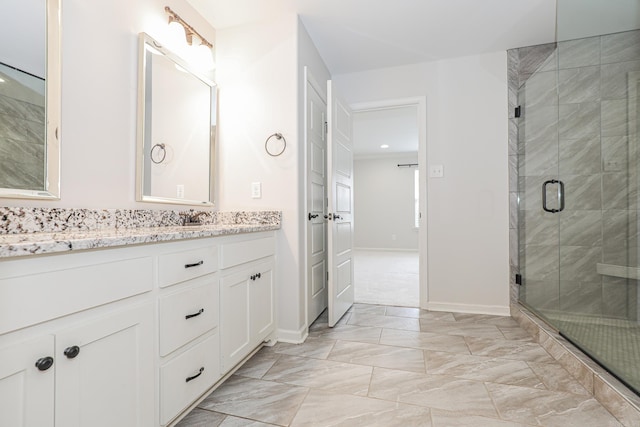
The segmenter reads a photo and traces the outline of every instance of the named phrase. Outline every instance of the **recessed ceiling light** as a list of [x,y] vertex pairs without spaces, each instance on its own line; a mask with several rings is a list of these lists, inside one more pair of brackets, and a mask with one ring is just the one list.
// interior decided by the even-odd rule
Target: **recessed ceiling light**
[[385,144],[383,144],[379,147],[382,149],[388,149],[389,147],[389,145]]

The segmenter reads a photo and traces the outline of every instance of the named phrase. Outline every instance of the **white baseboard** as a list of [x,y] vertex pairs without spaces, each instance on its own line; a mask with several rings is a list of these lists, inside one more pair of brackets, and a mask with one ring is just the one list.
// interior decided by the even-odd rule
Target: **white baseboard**
[[483,314],[501,316],[510,316],[510,308],[508,305],[504,306],[479,305],[471,304],[441,303],[439,302],[427,302],[427,309],[433,311],[440,311],[475,314]]
[[360,251],[391,252],[419,252],[419,249],[414,249],[392,248],[371,248],[355,247],[352,249],[356,251]]
[[301,329],[296,331],[294,330],[277,329],[277,342],[283,342],[293,344],[300,344],[304,342],[308,336],[308,329],[305,324]]

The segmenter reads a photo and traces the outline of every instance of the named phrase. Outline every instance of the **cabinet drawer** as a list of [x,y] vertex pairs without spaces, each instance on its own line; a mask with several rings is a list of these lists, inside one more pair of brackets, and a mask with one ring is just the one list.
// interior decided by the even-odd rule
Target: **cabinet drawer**
[[[160,412],[161,424],[165,425],[201,395],[220,378],[219,357],[219,336],[217,332],[187,351],[181,354],[160,368]],[[188,381],[186,380],[200,374],[200,375]]]
[[226,243],[221,246],[221,268],[227,268],[269,256],[275,254],[275,244],[274,239],[271,235],[270,237],[256,239],[238,242]]
[[166,254],[159,256],[159,274],[158,278],[160,287],[165,287],[194,278],[215,272],[218,268],[217,261],[218,251],[217,246],[211,246]]
[[[57,266],[48,271],[41,271],[31,274],[32,260],[17,261],[16,265],[11,264],[11,269],[19,269],[28,273],[16,277],[0,278],[0,295],[10,296],[14,303],[4,304],[0,314],[0,334],[63,316],[146,292],[152,290],[153,280],[152,257],[115,260],[108,262],[85,264],[71,262],[58,258],[43,261]],[[84,259],[88,257],[76,257],[72,259]]]
[[165,356],[185,344],[218,325],[219,317],[219,291],[218,280],[213,274],[193,281],[198,284],[185,290],[161,297],[159,301],[159,315],[160,355]]

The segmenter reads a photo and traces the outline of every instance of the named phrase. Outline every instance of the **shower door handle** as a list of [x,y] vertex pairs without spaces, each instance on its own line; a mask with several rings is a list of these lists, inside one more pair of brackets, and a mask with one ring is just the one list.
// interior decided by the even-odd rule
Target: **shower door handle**
[[[544,211],[552,213],[557,213],[563,211],[565,207],[564,190],[564,183],[561,181],[552,179],[544,182],[542,186],[542,206]],[[558,184],[558,201],[559,209],[549,209],[547,206],[547,186],[550,184]]]

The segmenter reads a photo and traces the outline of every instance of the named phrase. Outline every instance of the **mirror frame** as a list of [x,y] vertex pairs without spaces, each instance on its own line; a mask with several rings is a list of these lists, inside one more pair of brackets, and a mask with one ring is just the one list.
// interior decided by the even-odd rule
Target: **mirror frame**
[[[195,70],[191,65],[169,50],[143,31],[139,36],[138,103],[137,123],[136,180],[136,201],[145,202],[215,207],[216,185],[215,174],[216,146],[215,142],[217,130],[217,92],[216,85],[211,79]],[[146,78],[147,65],[146,44],[161,53],[175,63],[206,84],[211,88],[213,110],[211,114],[212,118],[210,137],[209,176],[209,200],[204,201],[153,196],[144,194],[145,171],[145,129],[146,105],[145,92],[147,83]]]
[[45,189],[39,190],[0,188],[0,197],[5,198],[45,199],[60,200],[60,127],[61,105],[61,0],[44,0],[46,4],[46,31],[47,37],[46,44],[46,76],[45,81],[46,87],[45,104],[46,123],[45,138],[46,148],[44,165],[45,169]]

